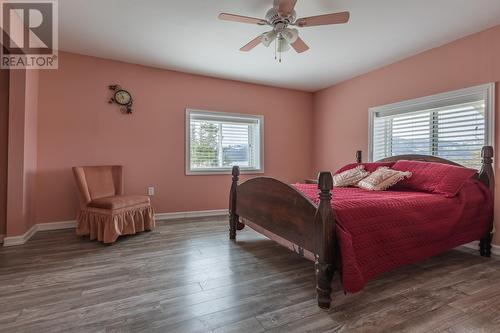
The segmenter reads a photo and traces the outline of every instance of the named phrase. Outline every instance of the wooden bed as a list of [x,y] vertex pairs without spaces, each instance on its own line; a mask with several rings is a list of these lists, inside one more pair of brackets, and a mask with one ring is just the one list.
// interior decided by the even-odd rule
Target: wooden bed
[[[237,231],[247,225],[258,232],[268,236],[297,253],[314,261],[315,265],[317,298],[319,307],[324,308],[329,308],[331,303],[331,283],[336,269],[335,265],[336,251],[340,251],[336,239],[336,221],[333,214],[331,205],[333,184],[331,172],[321,172],[318,177],[319,199],[319,205],[314,204],[295,188],[272,178],[260,177],[251,179],[238,186],[240,172],[239,167],[235,166],[232,171],[232,182],[229,209],[230,239],[235,241]],[[493,148],[485,145],[482,150],[482,167],[476,177],[494,193]],[[413,160],[440,163],[461,166],[454,162],[433,156],[417,155],[406,155],[387,158],[378,162],[393,162],[399,160]],[[490,231],[481,239],[479,248],[481,256],[489,257],[491,253],[491,243],[493,223],[491,223]],[[358,163],[362,159],[358,153]]]

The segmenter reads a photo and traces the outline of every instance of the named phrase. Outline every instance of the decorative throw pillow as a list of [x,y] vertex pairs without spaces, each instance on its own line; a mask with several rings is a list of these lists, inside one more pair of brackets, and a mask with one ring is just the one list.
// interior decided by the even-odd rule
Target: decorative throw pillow
[[371,163],[353,163],[346,165],[338,170],[335,174],[338,174],[343,172],[357,167],[358,166],[363,166],[365,170],[371,173],[375,171],[380,167],[391,167],[396,163],[394,162],[373,162]]
[[387,167],[380,167],[374,172],[370,175],[358,183],[358,187],[368,190],[375,191],[383,191],[394,185],[400,181],[406,178],[410,178],[413,174],[410,172],[405,172],[393,170]]
[[440,194],[443,194],[447,197],[453,197],[458,193],[465,183],[468,180],[478,172],[474,169],[438,163],[415,161],[400,160],[393,166],[394,170],[400,170],[409,171],[413,174],[412,178],[401,182],[398,187],[414,190]]
[[371,174],[365,170],[364,171],[364,166],[360,165],[352,169],[337,174],[333,176],[333,183],[334,187],[344,187],[353,186],[357,184],[361,180]]

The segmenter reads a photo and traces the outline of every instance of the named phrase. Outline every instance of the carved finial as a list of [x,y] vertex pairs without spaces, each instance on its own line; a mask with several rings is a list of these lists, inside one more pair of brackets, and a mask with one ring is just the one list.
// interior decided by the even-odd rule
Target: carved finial
[[240,170],[239,166],[233,166],[232,171],[233,178],[234,177],[238,177],[240,174]]
[[489,146],[484,146],[482,149],[482,151],[481,155],[484,161],[482,162],[485,163],[492,163],[492,159],[494,155],[494,152],[493,147]]
[[331,172],[321,172],[318,177],[318,189],[319,189],[323,192],[328,192],[333,189],[333,178]]
[[484,146],[481,153],[482,160],[482,164],[481,169],[479,173],[478,179],[484,184],[489,187],[492,195],[494,197],[495,188],[494,171],[492,166],[493,162],[494,152],[493,147],[489,146]]
[[356,162],[358,163],[362,163],[362,151],[360,150],[359,149],[356,153]]

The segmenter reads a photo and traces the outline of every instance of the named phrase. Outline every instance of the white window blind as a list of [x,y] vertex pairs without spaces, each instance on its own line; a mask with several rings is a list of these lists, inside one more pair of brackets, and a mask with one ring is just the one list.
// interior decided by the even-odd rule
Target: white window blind
[[385,107],[371,109],[371,141],[370,150],[371,160],[375,161],[392,156],[408,154],[418,154],[438,156],[458,163],[468,167],[479,169],[481,165],[481,150],[483,146],[492,144],[492,117],[491,107],[493,90],[488,86],[481,86],[485,92],[478,92],[477,86],[473,92],[466,90],[429,97],[427,101],[422,99]]
[[206,173],[229,173],[233,166],[238,165],[243,172],[262,172],[262,132],[263,118],[259,116],[236,115],[213,112],[188,110],[186,122],[187,146],[187,156],[186,160],[187,168],[187,174]]

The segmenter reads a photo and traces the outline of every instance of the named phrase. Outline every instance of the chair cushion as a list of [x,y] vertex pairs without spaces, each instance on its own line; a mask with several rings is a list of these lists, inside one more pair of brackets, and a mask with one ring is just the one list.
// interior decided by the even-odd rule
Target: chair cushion
[[92,200],[88,205],[88,207],[104,209],[108,209],[112,210],[125,208],[137,205],[146,204],[150,204],[150,198],[147,196],[111,196],[113,197],[108,197],[96,199]]

